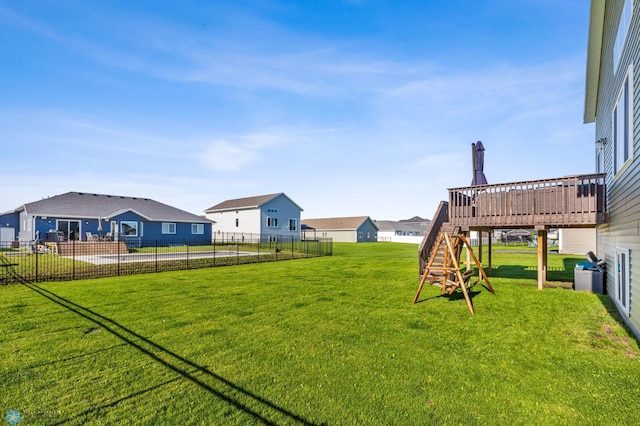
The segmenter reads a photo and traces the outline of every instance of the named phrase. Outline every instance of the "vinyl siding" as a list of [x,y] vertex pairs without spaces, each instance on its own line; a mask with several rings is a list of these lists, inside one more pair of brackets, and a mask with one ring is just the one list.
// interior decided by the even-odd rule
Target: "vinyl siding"
[[[640,26],[640,2],[634,1],[634,11],[618,70],[614,74],[613,63],[613,49],[619,18],[622,11],[623,1],[606,2],[600,82],[596,118],[596,139],[605,138],[608,142],[604,148],[604,170],[607,174],[607,200],[610,216],[610,224],[597,227],[597,247],[598,257],[607,259],[606,286],[608,294],[615,300],[615,249],[618,247],[630,249],[630,316],[625,319],[639,337],[640,323],[640,143]],[[614,176],[613,149],[612,113],[628,68],[633,63],[633,106],[631,123],[633,146],[633,162]]]
[[[288,238],[300,238],[300,208],[288,198],[282,194],[263,204],[258,207],[250,208],[242,208],[206,213],[206,217],[211,220],[216,222],[213,226],[213,233],[217,235],[224,233],[265,234],[282,236]],[[278,227],[267,227],[267,217],[277,218],[278,222]],[[289,219],[296,219],[297,223],[297,230],[291,232],[288,228]],[[238,219],[239,226],[235,227],[236,219]],[[271,212],[268,210],[274,210],[277,212]]]
[[[263,233],[274,235],[279,235],[288,238],[295,238],[299,239],[300,235],[300,209],[286,197],[282,195],[266,203],[262,206],[261,221]],[[267,217],[278,218],[278,227],[267,227]],[[294,231],[288,229],[289,219],[295,219],[297,222],[297,229]],[[269,210],[276,210],[276,213],[270,213]]]
[[357,234],[355,230],[336,230],[332,231],[324,230],[317,230],[316,232],[318,237],[325,237],[332,238],[334,242],[357,242],[357,237],[356,239]]
[[[216,222],[213,226],[213,233],[216,234],[219,232],[224,233],[236,233],[261,234],[260,208],[254,208],[256,209],[225,211],[221,212],[207,213],[205,217]],[[235,224],[238,218],[238,228]]]
[[590,251],[596,252],[596,228],[568,228],[566,229],[559,229],[559,252],[563,254],[574,254],[583,255]]

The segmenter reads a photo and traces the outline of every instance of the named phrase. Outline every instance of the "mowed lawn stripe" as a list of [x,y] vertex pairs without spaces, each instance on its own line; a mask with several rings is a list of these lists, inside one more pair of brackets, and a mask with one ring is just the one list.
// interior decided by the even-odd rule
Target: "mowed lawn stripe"
[[[416,246],[390,243],[336,244],[334,256],[279,262],[70,282],[0,287],[3,309],[0,325],[2,366],[0,408],[22,410],[30,423],[51,423],[216,424],[413,424],[444,423],[483,424],[565,424],[607,422],[631,424],[640,422],[635,395],[640,385],[640,360],[637,343],[620,324],[608,298],[555,287],[537,291],[535,276],[536,254],[493,253],[495,296],[479,284],[471,290],[477,315],[471,316],[461,295],[442,296],[436,287],[425,287],[418,304],[411,304],[418,283]],[[578,257],[550,255],[550,279],[560,281],[570,275]]]

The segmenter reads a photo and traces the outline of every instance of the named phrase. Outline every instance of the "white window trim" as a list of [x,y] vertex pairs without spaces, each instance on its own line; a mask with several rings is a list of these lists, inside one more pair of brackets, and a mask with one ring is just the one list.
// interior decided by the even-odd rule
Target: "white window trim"
[[266,219],[266,223],[267,227],[272,228],[277,228],[278,226],[278,219],[277,217],[273,217],[267,216]]
[[634,10],[633,4],[633,0],[625,0],[618,26],[614,43],[613,55],[614,67],[614,73],[617,73],[618,68],[626,42],[628,33]]
[[[296,218],[289,218],[288,223],[289,230],[293,231],[297,231],[298,227],[298,222]],[[294,226],[292,228],[291,225],[293,222]]]
[[191,226],[191,230],[193,235],[204,235],[204,224],[192,224]]
[[[137,237],[138,235],[138,227],[139,225],[137,221],[121,221],[120,224],[120,232],[123,236],[128,237]],[[136,232],[135,234],[131,235],[126,235],[124,231],[124,226],[125,224],[130,226],[131,228],[135,228]],[[133,226],[130,225],[133,224]]]
[[[633,129],[634,125],[633,120],[634,97],[633,64],[630,64],[627,70],[627,73],[622,81],[621,87],[617,96],[612,113],[612,133],[613,137],[612,156],[612,166],[614,173],[614,181],[631,163],[634,157],[633,146]],[[618,105],[621,97],[625,95],[625,83],[627,83],[627,104],[625,105],[628,125],[627,129],[626,142],[628,146],[628,158],[622,164],[618,164],[620,160],[618,157],[618,152],[620,148],[620,141],[617,118]]]
[[[168,234],[172,234],[172,235],[176,234],[176,230],[177,228],[176,223],[171,223],[163,222],[162,225],[162,234],[166,235]],[[171,229],[172,227],[173,229],[173,230]]]
[[[627,248],[615,247],[615,251],[614,266],[615,264],[614,277],[615,288],[614,291],[614,300],[626,315],[630,316],[630,250]],[[624,283],[620,283],[620,275],[618,269],[621,266],[624,268]],[[618,255],[620,254],[624,255],[624,265],[619,265],[618,262]],[[626,301],[626,304],[622,301]]]

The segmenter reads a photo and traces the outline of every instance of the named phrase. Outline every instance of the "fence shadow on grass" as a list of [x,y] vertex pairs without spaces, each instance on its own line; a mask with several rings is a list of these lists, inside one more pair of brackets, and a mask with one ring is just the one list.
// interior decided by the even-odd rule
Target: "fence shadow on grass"
[[[129,345],[171,370],[236,408],[254,418],[255,421],[270,425],[279,423],[268,416],[278,419],[286,419],[287,423],[294,423],[306,425],[316,424],[271,402],[264,398],[241,387],[205,367],[197,364],[163,347],[143,336],[104,316],[67,299],[26,280],[22,280],[21,284],[38,293],[45,298],[86,319],[114,335]],[[114,406],[118,403],[153,390],[172,382],[169,381],[138,392],[100,407],[79,414],[75,419],[85,416],[97,410]],[[197,377],[198,373],[203,374],[214,382],[220,389],[215,389],[213,385]],[[59,423],[65,423],[73,419],[65,419]],[[169,359],[160,358],[160,354],[164,356]],[[253,409],[250,405],[257,406]]]

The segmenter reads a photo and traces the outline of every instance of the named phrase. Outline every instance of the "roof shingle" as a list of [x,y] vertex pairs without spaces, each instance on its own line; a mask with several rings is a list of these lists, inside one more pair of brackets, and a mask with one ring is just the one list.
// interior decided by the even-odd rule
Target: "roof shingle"
[[208,219],[147,198],[130,197],[98,194],[73,192],[54,196],[38,201],[24,204],[23,208],[31,215],[80,218],[107,218],[112,217],[124,211],[132,210],[153,221],[196,222],[211,222]]
[[329,218],[307,219],[301,220],[302,224],[318,230],[357,230],[366,220],[370,220],[369,216],[358,216],[356,217],[343,217]]

